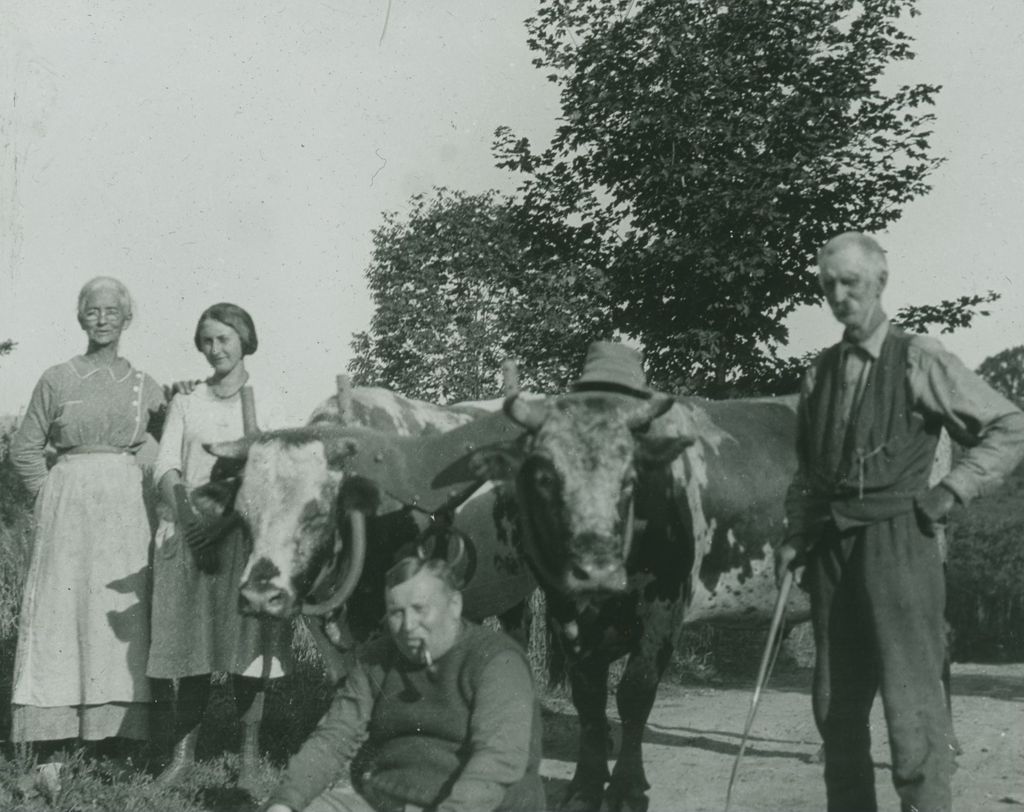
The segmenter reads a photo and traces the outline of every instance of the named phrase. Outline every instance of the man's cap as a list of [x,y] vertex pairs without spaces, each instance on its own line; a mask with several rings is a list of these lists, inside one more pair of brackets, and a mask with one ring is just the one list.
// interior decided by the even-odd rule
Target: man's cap
[[643,369],[643,357],[640,352],[619,342],[595,341],[589,345],[582,376],[570,386],[573,391],[607,391],[623,393],[643,398],[652,398],[652,392],[648,386]]

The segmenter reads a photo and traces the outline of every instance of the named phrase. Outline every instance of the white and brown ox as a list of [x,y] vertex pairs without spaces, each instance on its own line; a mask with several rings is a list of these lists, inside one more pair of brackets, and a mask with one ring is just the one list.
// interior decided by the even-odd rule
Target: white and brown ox
[[269,432],[231,442],[211,444],[208,450],[225,460],[245,462],[236,489],[219,494],[222,505],[229,500],[248,528],[253,547],[240,584],[240,607],[246,612],[286,618],[298,614],[333,617],[348,607],[346,622],[327,626],[334,645],[349,645],[348,629],[360,638],[376,627],[383,614],[383,576],[400,549],[412,551],[417,543],[435,547],[452,557],[461,556],[466,579],[464,600],[467,617],[511,616],[513,623],[536,584],[513,546],[513,519],[505,515],[492,487],[473,492],[474,475],[465,463],[472,452],[495,442],[507,442],[522,431],[500,413],[477,406],[439,407],[401,397],[385,390],[355,388],[344,425],[337,423],[338,403],[334,397],[317,409],[306,427]]
[[[487,476],[515,481],[523,519],[523,545],[568,649],[573,701],[580,718],[579,762],[564,806],[574,809],[646,810],[648,785],[642,764],[641,741],[659,682],[685,623],[763,624],[770,618],[777,593],[773,578],[772,549],[783,537],[783,496],[794,471],[795,402],[790,399],[721,401],[656,396],[646,400],[615,393],[577,392],[538,402],[514,398],[506,402],[506,413],[529,432],[523,452],[481,452],[476,463]],[[607,678],[610,663],[628,654],[629,659],[616,694],[623,736],[614,772],[608,772]],[[793,610],[806,616],[806,605]]]

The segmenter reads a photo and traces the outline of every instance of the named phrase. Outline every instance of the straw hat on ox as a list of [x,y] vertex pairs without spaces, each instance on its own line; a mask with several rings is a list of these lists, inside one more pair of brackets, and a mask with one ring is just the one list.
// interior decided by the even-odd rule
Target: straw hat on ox
[[647,383],[643,368],[643,357],[640,352],[621,343],[604,341],[595,341],[589,345],[582,375],[571,387],[572,391],[578,392],[595,391],[609,391],[646,399],[652,398],[653,393]]

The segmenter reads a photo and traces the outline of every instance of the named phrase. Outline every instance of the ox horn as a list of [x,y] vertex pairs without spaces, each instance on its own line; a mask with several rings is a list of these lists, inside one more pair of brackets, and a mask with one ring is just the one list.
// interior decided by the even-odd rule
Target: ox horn
[[363,511],[356,509],[350,509],[345,512],[351,528],[351,549],[349,557],[349,564],[342,581],[330,597],[321,603],[316,604],[304,603],[301,610],[303,614],[315,616],[329,616],[344,605],[354,590],[362,574],[366,553],[366,520]]
[[632,432],[645,427],[654,420],[662,416],[670,410],[677,400],[670,395],[661,395],[653,398],[630,416],[627,420],[627,426]]
[[518,393],[507,398],[504,403],[503,410],[510,419],[529,431],[536,432],[543,424],[546,417],[546,405],[542,402],[529,402],[522,399]]
[[247,459],[249,449],[253,441],[253,437],[248,436],[237,440],[212,443],[204,443],[203,448],[209,453],[219,458],[242,461]]

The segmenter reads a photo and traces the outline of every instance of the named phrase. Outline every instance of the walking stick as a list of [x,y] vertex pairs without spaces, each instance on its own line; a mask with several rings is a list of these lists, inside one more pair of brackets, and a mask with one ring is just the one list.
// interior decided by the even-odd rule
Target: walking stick
[[731,801],[731,795],[734,783],[756,713],[761,693],[769,677],[781,644],[781,627],[787,600],[794,578],[793,570],[787,570],[779,589],[779,593],[775,606],[764,653],[763,653],[752,698],[738,752],[734,761],[728,785],[724,811],[729,812]]

